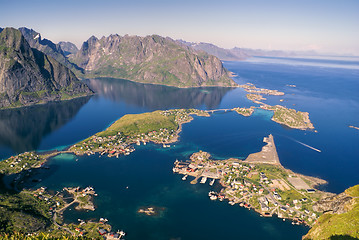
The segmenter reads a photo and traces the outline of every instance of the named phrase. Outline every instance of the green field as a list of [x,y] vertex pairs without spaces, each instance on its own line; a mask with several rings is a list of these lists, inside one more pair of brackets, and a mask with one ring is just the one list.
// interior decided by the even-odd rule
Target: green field
[[130,114],[126,115],[118,120],[114,123],[108,128],[104,131],[97,134],[97,135],[102,137],[115,135],[119,132],[127,136],[137,134],[147,133],[151,131],[158,131],[161,129],[173,130],[177,130],[179,126],[178,125],[175,120],[175,115],[166,116],[162,115],[160,110],[154,112],[138,114]]

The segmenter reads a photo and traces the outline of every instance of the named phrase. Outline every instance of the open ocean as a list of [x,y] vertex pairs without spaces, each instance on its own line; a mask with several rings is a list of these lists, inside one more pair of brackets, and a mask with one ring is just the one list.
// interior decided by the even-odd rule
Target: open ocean
[[[261,151],[263,137],[273,134],[280,160],[283,166],[296,172],[325,179],[329,182],[322,189],[336,193],[340,193],[352,185],[359,184],[359,131],[348,126],[359,126],[359,58],[281,58],[257,57],[241,62],[224,62],[225,67],[239,76],[233,79],[240,84],[250,82],[261,88],[274,89],[285,92],[285,96],[266,96],[268,105],[278,104],[308,113],[317,132],[289,129],[271,121],[271,112],[257,109],[251,117],[245,117],[233,112],[212,114],[211,118],[197,117],[190,123],[183,125],[180,141],[165,149],[158,145],[135,146],[136,150],[132,155],[115,158],[92,156],[75,157],[71,155],[60,155],[49,161],[50,169],[39,176],[44,180],[33,187],[46,186],[54,191],[69,186],[93,186],[99,195],[94,199],[97,209],[93,212],[80,212],[70,209],[65,212],[65,221],[103,217],[108,219],[114,230],[121,229],[127,233],[126,239],[299,239],[309,230],[305,226],[296,226],[277,218],[263,218],[253,211],[223,202],[209,200],[207,192],[219,185],[211,187],[207,184],[190,185],[189,180],[182,181],[181,176],[172,173],[173,162],[177,159],[184,160],[197,150],[209,151],[216,160],[232,157],[245,158],[251,153]],[[244,89],[216,88],[177,89],[170,87],[143,84],[114,79],[85,80],[98,94],[93,97],[20,109],[0,111],[0,158],[4,159],[16,153],[32,150],[60,149],[101,131],[123,115],[130,113],[140,113],[160,109],[183,108],[213,109],[220,108],[247,107],[255,105],[245,97]],[[143,206],[156,206],[165,209],[159,216],[152,217],[138,214],[137,210]],[[302,145],[298,141],[321,150],[320,153]]]

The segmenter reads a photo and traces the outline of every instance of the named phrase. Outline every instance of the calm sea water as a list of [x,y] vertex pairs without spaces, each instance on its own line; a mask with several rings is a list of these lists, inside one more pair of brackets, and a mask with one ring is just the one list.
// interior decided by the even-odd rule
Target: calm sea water
[[[235,113],[216,113],[209,118],[197,117],[190,123],[184,125],[179,142],[167,150],[153,144],[137,147],[133,154],[119,159],[95,156],[74,157],[70,155],[59,155],[50,161],[51,170],[41,173],[42,182],[35,187],[44,185],[56,191],[66,186],[93,186],[99,194],[95,199],[97,209],[93,212],[78,212],[71,209],[65,212],[66,221],[104,217],[108,218],[114,229],[124,229],[128,234],[127,239],[204,239],[208,238],[227,239],[301,239],[308,229],[302,226],[295,226],[276,218],[263,218],[254,212],[222,202],[210,201],[207,194],[212,188],[207,184],[190,185],[188,181],[182,181],[180,176],[172,173],[173,162],[177,159],[184,160],[192,153],[199,150],[209,151],[215,158],[222,159],[230,157],[245,158],[248,154],[259,151],[263,145],[263,137],[273,133],[280,160],[284,166],[300,173],[319,177],[329,181],[323,189],[338,193],[348,187],[359,183],[359,131],[348,127],[348,125],[359,126],[359,62],[355,59],[316,59],[254,58],[247,61],[223,63],[229,70],[238,74],[235,80],[240,83],[250,82],[259,87],[275,89],[285,92],[284,96],[268,97],[267,104],[280,104],[310,113],[310,118],[319,133],[289,129],[271,121],[271,112],[259,110],[250,117],[244,117]],[[187,108],[212,109],[254,105],[245,98],[245,93],[242,89],[214,88],[183,89],[135,83],[124,80],[103,79],[86,81],[99,94],[94,97],[15,110],[0,111],[0,157],[5,158],[15,153],[34,149],[41,150],[59,148],[76,142],[106,128],[112,122],[128,113],[139,113],[158,109]],[[151,217],[138,214],[137,210],[144,206],[156,206],[164,209],[159,216]],[[302,145],[298,141],[320,149],[321,154]]]

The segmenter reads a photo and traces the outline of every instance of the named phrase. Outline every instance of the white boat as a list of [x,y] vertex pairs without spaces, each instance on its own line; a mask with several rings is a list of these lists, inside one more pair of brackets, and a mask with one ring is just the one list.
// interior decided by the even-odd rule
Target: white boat
[[217,199],[217,195],[211,195],[210,198],[212,200],[216,200]]
[[186,180],[188,175],[186,175],[182,177],[182,180],[185,181]]
[[214,184],[215,180],[214,178],[209,184],[211,186]]
[[201,181],[199,182],[203,184],[207,181],[207,177],[202,177]]

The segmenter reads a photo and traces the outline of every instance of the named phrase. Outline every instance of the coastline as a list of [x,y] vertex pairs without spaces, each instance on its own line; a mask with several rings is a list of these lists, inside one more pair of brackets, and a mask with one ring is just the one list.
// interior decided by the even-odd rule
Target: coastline
[[148,85],[156,85],[170,87],[183,89],[192,88],[205,88],[209,87],[218,88],[236,88],[240,87],[232,78],[232,80],[234,84],[232,85],[211,85],[193,86],[179,86],[161,83],[153,83],[145,82],[137,80],[126,79],[118,77],[104,75],[98,76],[97,76],[88,75],[83,78],[81,78],[81,80],[90,79],[99,79],[103,78],[120,79],[138,83],[140,83]]
[[2,111],[16,109],[29,107],[33,106],[44,105],[51,103],[57,103],[62,102],[69,101],[80,98],[90,97],[96,95],[96,93],[92,92],[94,93],[89,94],[81,95],[66,99],[60,99],[48,101],[42,101],[32,104],[18,106],[8,107],[0,108],[0,112]]

